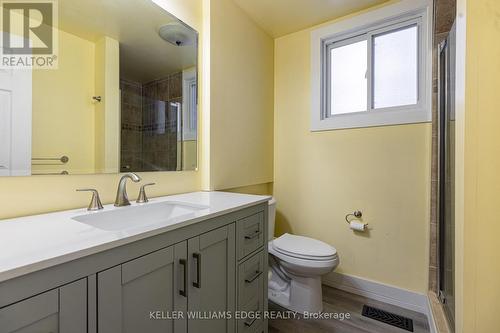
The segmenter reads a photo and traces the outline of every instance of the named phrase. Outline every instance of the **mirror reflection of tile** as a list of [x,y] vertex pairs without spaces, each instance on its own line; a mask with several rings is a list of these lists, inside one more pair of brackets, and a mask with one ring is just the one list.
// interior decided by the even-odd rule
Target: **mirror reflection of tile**
[[182,101],[182,72],[178,72],[157,80],[143,84],[122,79],[120,83],[121,91],[121,116],[122,120],[121,133],[121,171],[173,171],[177,169],[179,155],[177,151],[178,126],[179,122],[177,108]]

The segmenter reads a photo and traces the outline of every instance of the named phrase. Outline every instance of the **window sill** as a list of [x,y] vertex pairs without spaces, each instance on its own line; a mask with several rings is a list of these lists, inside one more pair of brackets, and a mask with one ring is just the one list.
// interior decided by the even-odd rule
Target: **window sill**
[[342,129],[360,128],[382,126],[401,125],[406,124],[430,122],[432,121],[432,115],[427,109],[415,107],[413,108],[403,107],[401,108],[397,108],[351,113],[335,115],[324,119],[311,119],[311,131],[322,131]]

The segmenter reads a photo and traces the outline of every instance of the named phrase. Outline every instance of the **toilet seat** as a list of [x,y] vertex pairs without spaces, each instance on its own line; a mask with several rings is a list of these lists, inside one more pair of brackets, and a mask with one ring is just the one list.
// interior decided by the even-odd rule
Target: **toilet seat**
[[329,261],[334,260],[337,256],[337,252],[335,248],[321,241],[314,239],[302,236],[293,235],[287,233],[273,240],[271,243],[273,250],[285,256],[306,260],[321,261]]

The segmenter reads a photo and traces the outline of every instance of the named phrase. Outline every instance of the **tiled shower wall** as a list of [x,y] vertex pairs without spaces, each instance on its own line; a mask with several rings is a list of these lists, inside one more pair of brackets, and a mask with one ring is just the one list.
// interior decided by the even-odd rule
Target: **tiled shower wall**
[[168,76],[164,78],[143,84],[122,80],[120,81],[121,95],[121,117],[122,121],[121,134],[121,171],[172,171],[177,169],[177,115],[175,109],[171,107],[171,103],[182,103],[182,71]]
[[142,86],[141,84],[124,80],[120,80],[121,100],[121,161],[120,168],[122,172],[142,170]]
[[182,103],[182,73],[176,73],[165,78],[148,83],[143,86],[143,167],[144,171],[167,170],[171,171],[177,169],[177,112],[171,107],[171,103]]
[[430,244],[429,279],[429,290],[437,293],[439,288],[438,283],[438,241],[439,237],[438,218],[438,46],[447,36],[454,22],[456,13],[456,0],[434,0],[434,30],[433,53],[433,76],[432,115],[433,113],[432,128],[432,157],[431,182]]

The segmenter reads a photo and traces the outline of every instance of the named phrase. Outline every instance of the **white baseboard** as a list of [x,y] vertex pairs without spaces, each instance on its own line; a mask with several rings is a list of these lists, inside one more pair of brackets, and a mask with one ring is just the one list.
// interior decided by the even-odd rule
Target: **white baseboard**
[[431,297],[427,296],[427,316],[429,325],[430,333],[438,333],[438,331],[435,320],[433,310],[432,312],[432,307],[430,298]]
[[429,325],[432,333],[436,331],[433,330],[435,327],[428,297],[427,295],[372,281],[353,276],[332,272],[328,276],[324,276],[322,281],[326,285],[355,294],[397,306],[424,314],[429,320]]

